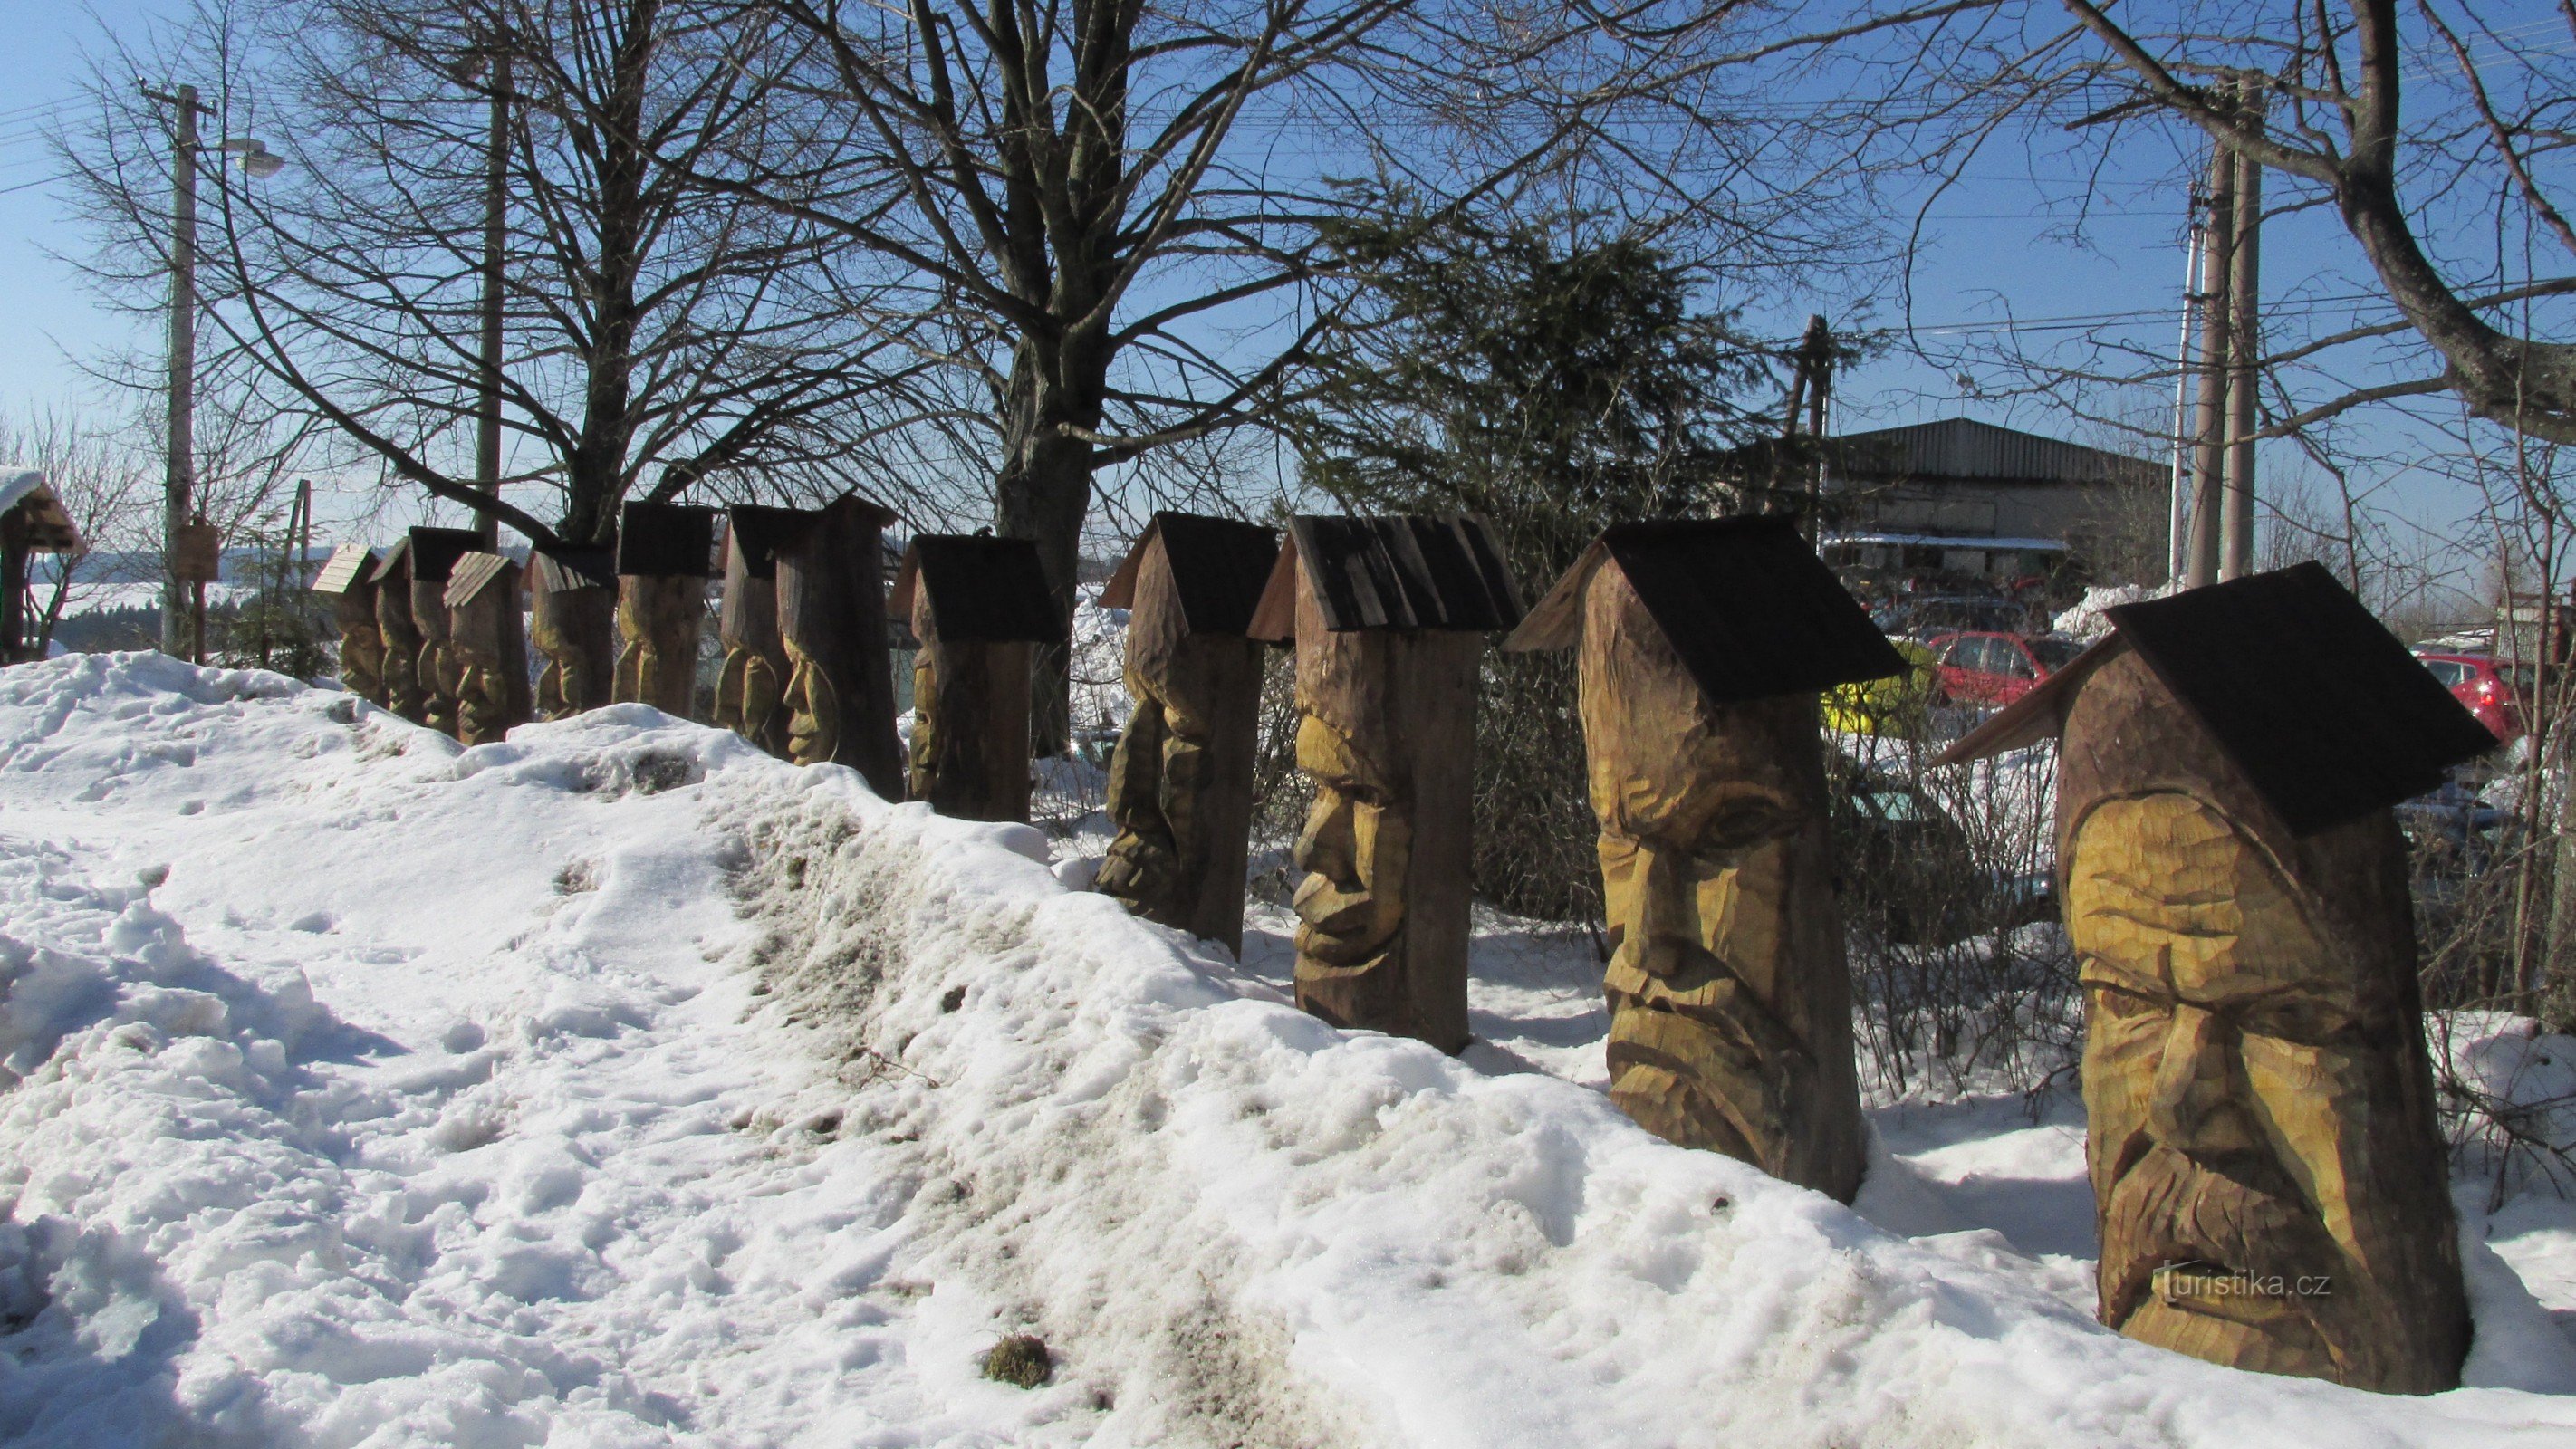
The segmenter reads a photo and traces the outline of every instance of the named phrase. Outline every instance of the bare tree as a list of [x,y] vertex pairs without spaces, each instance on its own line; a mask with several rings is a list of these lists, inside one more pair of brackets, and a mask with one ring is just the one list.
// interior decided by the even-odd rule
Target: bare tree
[[30,579],[26,612],[36,658],[46,655],[63,619],[119,584],[146,584],[158,579],[158,569],[116,568],[117,563],[136,564],[156,550],[160,500],[158,458],[135,427],[101,426],[67,408],[29,408],[0,417],[0,460],[42,471],[81,540],[76,551],[47,557]]
[[[1068,616],[1083,525],[1101,472],[1266,416],[1293,392],[1308,348],[1348,294],[1319,237],[1326,222],[1356,214],[1443,216],[1544,185],[1579,206],[1719,228],[1739,270],[1842,261],[1826,243],[1851,184],[1795,148],[1743,145],[1748,113],[1719,93],[1719,57],[1741,28],[1739,7],[1656,2],[1612,11],[1489,4],[1481,0],[1116,0],[992,7],[937,0],[882,7],[837,0],[753,0],[749,14],[780,19],[818,44],[809,88],[844,128],[844,147],[827,165],[716,184],[762,197],[884,259],[888,284],[910,286],[982,393],[996,526],[1036,541]],[[1064,746],[1066,654],[1042,658],[1036,749]]]
[[[846,476],[889,378],[875,366],[886,340],[829,279],[831,238],[809,225],[694,183],[689,174],[757,160],[786,165],[808,141],[764,81],[780,31],[689,0],[519,0],[420,8],[379,0],[289,0],[257,9],[212,0],[150,46],[115,45],[91,81],[97,116],[65,149],[100,244],[90,272],[127,306],[153,308],[166,253],[163,120],[135,83],[182,72],[221,79],[225,132],[271,131],[296,163],[264,184],[209,174],[202,284],[215,360],[280,416],[323,424],[342,461],[375,468],[387,482],[499,520],[541,545],[601,546],[630,492],[667,499],[725,471]],[[502,365],[494,377],[482,365],[487,207],[498,159]],[[474,427],[496,387],[505,462],[494,479],[477,478]],[[551,508],[512,500],[487,484],[552,494]]]

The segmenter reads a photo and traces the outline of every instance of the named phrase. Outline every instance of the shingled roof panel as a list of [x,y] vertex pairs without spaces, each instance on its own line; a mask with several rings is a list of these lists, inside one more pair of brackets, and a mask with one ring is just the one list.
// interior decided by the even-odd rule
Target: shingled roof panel
[[451,610],[468,604],[481,592],[512,569],[512,561],[500,554],[477,551],[462,555],[451,569],[442,601]]
[[1042,642],[1063,639],[1066,625],[1047,584],[1035,545],[1030,540],[976,535],[915,535],[902,560],[888,609],[898,619],[908,619],[914,588],[926,589],[940,639],[962,643]]
[[1099,604],[1109,608],[1131,608],[1135,578],[1145,552],[1157,539],[1161,541],[1185,622],[1191,633],[1245,634],[1279,552],[1279,534],[1273,529],[1237,520],[1159,511],[1103,590]]
[[1370,629],[1484,632],[1510,629],[1521,619],[1522,607],[1512,573],[1484,521],[1476,518],[1403,516],[1363,518],[1300,516],[1291,522],[1301,568],[1312,583],[1327,628],[1335,632]]
[[607,549],[538,549],[531,551],[528,570],[533,586],[551,594],[591,588],[614,588],[616,584],[614,551]]
[[1721,704],[1816,691],[1904,672],[1905,662],[1786,517],[1746,517],[1720,520],[1675,520],[1615,525],[1605,531],[1600,544],[1617,564],[1706,697]]
[[375,550],[362,543],[349,542],[339,545],[318,573],[311,587],[313,592],[329,595],[344,595],[359,583],[369,579],[379,560]]
[[2450,767],[2495,747],[2496,740],[2324,566],[2311,562],[2107,611],[2115,628],[2194,714],[2293,830],[2305,834],[2437,788]]
[[717,510],[708,507],[639,501],[624,504],[617,546],[617,574],[656,577],[714,577],[717,572],[713,559]]

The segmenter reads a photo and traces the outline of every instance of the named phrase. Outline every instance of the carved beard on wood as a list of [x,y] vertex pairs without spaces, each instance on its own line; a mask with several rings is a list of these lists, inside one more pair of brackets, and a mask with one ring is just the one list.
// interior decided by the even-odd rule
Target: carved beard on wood
[[615,617],[620,641],[613,691],[616,700],[650,704],[675,717],[689,718],[694,704],[699,631],[704,608],[705,584],[697,577],[627,575],[620,578]]
[[540,719],[561,720],[611,702],[615,656],[615,596],[606,586],[551,591],[540,587],[533,593],[530,617],[531,639],[546,661],[535,683],[534,709]]
[[2089,1007],[2083,1077],[2102,1250],[2098,1273],[2100,1318],[2128,1336],[2218,1363],[2400,1393],[2452,1388],[2467,1343],[2467,1316],[2421,1028],[2401,845],[2387,811],[2292,838],[2133,653],[2106,664],[2071,708],[2060,782],[2063,901]]
[[1604,976],[1612,1023],[1607,1049],[1612,1100],[1643,1126],[1677,1144],[1720,1151],[1847,1202],[1858,1189],[1866,1159],[1850,1030],[1850,986],[1832,894],[1817,700],[1806,694],[1722,706],[1709,703],[1618,569],[1602,568],[1587,588],[1580,699],[1613,955]]
[[461,673],[452,645],[451,624],[444,602],[445,581],[412,581],[412,620],[422,639],[415,666],[421,694],[421,722],[430,729],[450,735],[455,734]]
[[423,641],[413,615],[413,600],[408,567],[388,575],[378,586],[376,610],[382,650],[382,684],[386,706],[413,723],[426,722],[426,696],[421,686],[419,664]]
[[360,585],[334,598],[335,613],[340,632],[339,673],[344,687],[351,693],[379,706],[385,703],[383,672],[384,649],[374,590]]

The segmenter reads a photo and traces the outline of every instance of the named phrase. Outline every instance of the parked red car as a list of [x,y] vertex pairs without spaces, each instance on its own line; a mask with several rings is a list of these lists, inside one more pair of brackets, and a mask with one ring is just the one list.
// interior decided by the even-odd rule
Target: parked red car
[[2419,652],[2416,656],[2499,741],[2510,742],[2524,732],[2522,713],[2533,683],[2530,667],[2502,664],[2489,656],[2463,653]]
[[2052,636],[2026,636],[2003,632],[1978,631],[1939,635],[1928,644],[1936,658],[1939,696],[1958,703],[1997,707],[2013,702],[2083,652],[2081,643]]

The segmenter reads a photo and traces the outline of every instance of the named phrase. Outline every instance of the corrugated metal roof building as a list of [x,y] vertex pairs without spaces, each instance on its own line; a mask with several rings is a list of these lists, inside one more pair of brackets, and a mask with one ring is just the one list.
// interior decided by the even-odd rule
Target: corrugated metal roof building
[[2170,474],[2154,461],[1964,418],[1834,436],[1823,444],[1826,532],[1845,535],[1873,531],[1965,540],[2058,540],[2097,576],[2121,574],[2164,557]]

